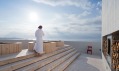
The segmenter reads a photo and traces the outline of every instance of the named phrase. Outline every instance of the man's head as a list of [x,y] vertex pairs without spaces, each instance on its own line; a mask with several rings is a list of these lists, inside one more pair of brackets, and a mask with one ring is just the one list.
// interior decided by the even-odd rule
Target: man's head
[[42,29],[42,26],[41,25],[37,28]]

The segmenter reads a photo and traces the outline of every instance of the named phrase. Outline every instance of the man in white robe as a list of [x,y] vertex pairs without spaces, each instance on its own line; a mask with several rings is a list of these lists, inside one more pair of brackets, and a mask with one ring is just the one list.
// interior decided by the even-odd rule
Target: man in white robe
[[41,38],[45,35],[44,34],[42,30],[42,26],[39,26],[35,33],[36,41],[34,48],[35,52],[37,52],[39,55],[43,53],[43,38]]

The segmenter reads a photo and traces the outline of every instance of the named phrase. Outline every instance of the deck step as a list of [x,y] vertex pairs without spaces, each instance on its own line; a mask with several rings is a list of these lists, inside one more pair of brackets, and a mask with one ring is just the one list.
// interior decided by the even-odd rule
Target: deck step
[[79,53],[76,53],[76,54],[61,64],[52,70],[50,71],[63,71],[76,59],[79,55]]
[[46,58],[42,60],[36,62],[26,66],[16,70],[14,71],[33,71],[46,65],[47,64],[48,64],[60,58],[65,55],[66,55],[71,52],[75,50],[74,48],[72,49],[70,49],[66,51],[65,49],[65,51],[58,54],[50,57],[48,58]]
[[10,71],[11,69],[11,71],[25,66],[28,65],[32,64],[39,61],[47,58],[55,55],[63,52],[69,50],[73,48],[69,47],[64,47],[66,48],[61,48],[61,49],[51,53],[47,54],[45,54],[41,57],[34,57],[27,59],[19,61],[5,65],[4,65],[0,67],[0,71]]
[[64,56],[57,60],[56,60],[53,62],[41,68],[36,70],[37,71],[50,71],[51,70],[65,61],[69,58],[73,56],[76,52],[77,51],[74,51]]
[[[35,56],[34,52],[28,51],[28,49],[26,49],[22,50],[20,53],[16,53],[7,55],[0,56],[0,66],[7,64],[8,64],[19,61],[26,59],[31,58]],[[65,48],[70,46],[68,45],[64,46]],[[62,49],[64,48],[60,48],[59,50]],[[57,49],[56,53],[58,51]]]
[[12,54],[0,56],[0,66],[7,64],[8,64],[18,61],[25,59],[27,59],[33,57],[34,57],[34,52],[31,52],[27,50],[29,49],[25,49],[23,50],[19,53]]

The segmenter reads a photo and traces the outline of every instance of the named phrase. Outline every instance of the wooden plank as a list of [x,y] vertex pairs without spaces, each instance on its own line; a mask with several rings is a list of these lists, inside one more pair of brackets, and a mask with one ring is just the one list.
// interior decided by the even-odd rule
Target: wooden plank
[[56,42],[50,42],[51,46],[50,48],[51,52],[55,51],[56,49]]
[[10,52],[10,54],[13,53],[13,44],[9,44]]
[[1,55],[10,54],[10,48],[9,44],[1,44]]
[[51,51],[50,50],[50,46],[51,46],[50,42],[46,42],[48,43],[44,43],[44,52],[46,53],[50,53]]
[[[8,62],[12,64],[8,65],[5,65],[4,68],[0,67],[0,71],[6,69],[11,67],[9,66],[12,66],[12,70],[22,67],[25,65],[26,66],[27,64],[28,66],[30,62],[30,64],[38,61],[52,56],[63,52],[67,50],[72,49],[68,47],[69,48],[62,49],[56,52],[49,54],[44,55],[41,57],[40,58],[36,57],[32,59],[28,60],[30,59],[27,60],[14,63]],[[17,60],[22,58],[18,57]],[[10,61],[9,59],[8,61]],[[32,61],[32,62],[31,63],[31,61]]]
[[11,52],[12,53],[14,53],[14,49],[13,44],[10,44]]
[[[34,57],[34,53],[33,52],[29,52],[28,49],[24,49],[24,50],[22,50],[19,54],[17,53],[16,54],[6,55],[4,57],[1,56],[2,58],[0,58],[0,66],[2,65],[4,65],[9,63],[11,63],[12,66],[12,63],[16,62],[16,61],[20,61],[21,60],[27,59],[32,57]],[[49,53],[49,54],[45,54],[42,57],[40,57],[40,61],[42,59],[42,57],[45,58],[58,54],[58,53],[61,53],[66,51],[72,49],[71,47],[67,46],[64,48],[59,49],[59,50],[52,53]],[[39,60],[39,58],[37,60]],[[1,68],[1,67],[0,67]]]
[[0,57],[2,54],[2,44],[0,44]]
[[10,44],[8,45],[9,49],[9,55],[10,53]]
[[17,47],[18,50],[16,51],[20,52],[22,49],[22,43],[20,42],[16,42],[17,46]]
[[63,71],[76,59],[79,55],[79,53],[77,53],[70,58],[64,62],[63,63],[52,70],[50,71]]
[[56,42],[50,42],[51,46],[52,47],[56,47]]
[[33,42],[29,42],[28,45],[28,50],[33,51],[33,50],[35,43]]
[[14,52],[14,45],[12,44],[10,44],[11,50],[13,54]]
[[15,43],[16,47],[16,53],[20,52],[18,50],[18,44]]
[[[30,65],[25,66],[27,67],[23,67],[20,69],[14,71],[30,71],[35,70],[44,66],[47,64],[48,64],[66,55],[75,50],[73,49],[66,51],[51,57],[43,59],[43,60],[38,61],[34,64]],[[35,68],[34,70],[34,66],[35,64]],[[39,59],[40,59],[40,58],[39,57]]]
[[17,53],[17,44],[13,44],[15,45],[15,53]]
[[57,60],[56,60],[53,62],[47,65],[46,65],[43,67],[35,71],[50,71],[54,68],[59,65],[65,61],[77,52],[75,51],[73,51],[68,54],[62,57]]
[[4,44],[2,44],[2,54],[3,56],[6,52],[6,50],[4,49],[6,49]]
[[7,44],[5,45],[6,49],[6,54],[9,54],[9,44]]
[[21,44],[17,44],[18,50],[18,52],[22,51],[19,49],[22,47],[18,46]]
[[16,48],[14,43],[13,46],[13,53],[16,53]]
[[13,43],[13,53],[16,53],[15,43],[14,45]]
[[56,44],[57,48],[58,47],[64,46],[64,42],[62,41],[57,41]]
[[18,53],[18,48],[16,43],[15,42],[16,53]]
[[18,43],[17,46],[17,52],[20,52],[20,48]]
[[22,49],[22,43],[20,43],[18,44],[19,48],[19,53]]
[[43,44],[43,49],[44,53],[46,49],[46,44],[44,42]]

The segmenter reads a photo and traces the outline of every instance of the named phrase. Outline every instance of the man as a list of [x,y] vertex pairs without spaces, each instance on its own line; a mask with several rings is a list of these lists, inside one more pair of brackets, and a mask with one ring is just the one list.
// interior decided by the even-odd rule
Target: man
[[45,35],[44,34],[42,30],[42,26],[40,25],[36,31],[35,33],[36,41],[34,48],[35,52],[36,52],[36,56],[41,56],[41,55],[43,52],[43,38],[41,38]]

